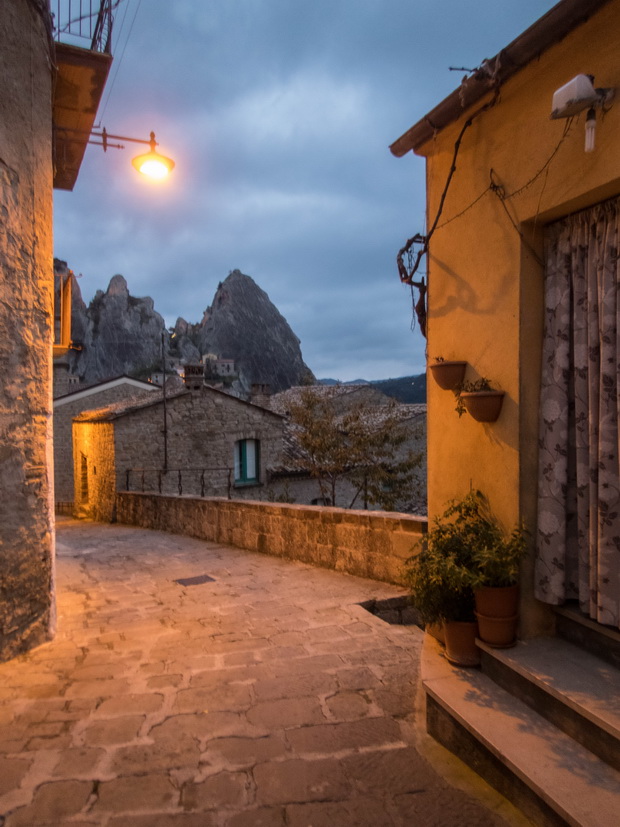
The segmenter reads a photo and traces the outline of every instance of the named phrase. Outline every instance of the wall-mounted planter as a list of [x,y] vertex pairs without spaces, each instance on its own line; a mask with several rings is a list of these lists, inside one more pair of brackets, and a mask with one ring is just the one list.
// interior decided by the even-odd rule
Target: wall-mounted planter
[[490,390],[486,391],[460,392],[460,397],[467,412],[475,419],[480,422],[495,422],[498,418],[500,414],[505,393],[502,391]]
[[463,380],[467,364],[467,361],[456,361],[446,361],[436,362],[429,365],[432,374],[435,380],[440,387],[445,390],[454,390]]

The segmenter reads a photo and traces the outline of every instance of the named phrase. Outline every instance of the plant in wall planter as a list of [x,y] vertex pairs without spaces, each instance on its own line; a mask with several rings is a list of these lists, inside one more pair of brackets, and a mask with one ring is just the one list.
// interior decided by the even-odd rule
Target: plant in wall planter
[[467,361],[446,360],[441,357],[436,357],[434,362],[428,366],[437,384],[444,390],[453,390],[459,387],[463,380],[467,364]]
[[500,414],[505,393],[492,388],[487,379],[482,378],[473,382],[468,380],[461,382],[455,393],[457,397],[457,405],[456,410],[460,416],[466,412],[479,422],[495,422]]

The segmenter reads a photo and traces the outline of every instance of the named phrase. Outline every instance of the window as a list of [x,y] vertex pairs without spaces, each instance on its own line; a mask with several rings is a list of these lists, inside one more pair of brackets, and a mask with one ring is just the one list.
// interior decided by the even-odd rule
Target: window
[[259,441],[255,439],[246,439],[235,442],[234,459],[235,484],[257,483],[259,479]]

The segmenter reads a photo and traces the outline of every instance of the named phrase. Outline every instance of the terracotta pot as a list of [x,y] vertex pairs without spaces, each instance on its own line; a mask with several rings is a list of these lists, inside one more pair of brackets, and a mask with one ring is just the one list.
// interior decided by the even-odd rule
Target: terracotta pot
[[454,390],[462,381],[465,374],[467,363],[466,361],[444,361],[434,363],[429,366],[432,374],[435,380],[440,387],[445,390]]
[[482,641],[492,647],[497,648],[508,648],[516,645],[516,636],[518,620],[517,614],[511,617],[488,617],[476,611],[479,630],[479,636]]
[[501,411],[504,395],[504,391],[492,391],[461,392],[460,397],[468,413],[475,419],[480,422],[493,422],[497,420]]
[[503,587],[492,587],[488,586],[480,587],[474,590],[476,612],[489,617],[512,617],[518,613],[519,603],[519,585],[515,585]]
[[461,666],[477,666],[480,662],[480,654],[475,642],[477,634],[477,622],[443,621],[446,652],[446,657],[451,663]]

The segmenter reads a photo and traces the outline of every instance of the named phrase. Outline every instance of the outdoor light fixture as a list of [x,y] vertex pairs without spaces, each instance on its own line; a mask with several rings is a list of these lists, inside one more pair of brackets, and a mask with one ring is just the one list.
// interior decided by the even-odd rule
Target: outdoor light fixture
[[595,144],[596,118],[596,107],[602,108],[612,102],[615,90],[611,88],[594,88],[594,76],[584,74],[580,74],[554,92],[552,103],[551,119],[569,118],[587,109],[585,128],[585,152],[593,152]]
[[90,132],[90,138],[101,138],[101,142],[89,139],[89,143],[102,146],[105,152],[109,147],[123,149],[125,145],[116,143],[110,143],[110,139],[117,141],[125,141],[148,144],[150,148],[150,152],[132,158],[132,164],[138,172],[155,179],[163,179],[171,172],[175,165],[173,160],[156,152],[155,147],[159,145],[155,138],[155,133],[151,130],[149,139],[138,139],[125,136],[113,135],[107,132],[104,126],[101,132]]

